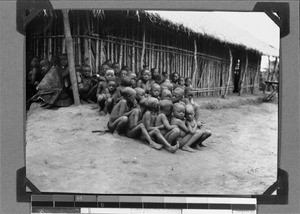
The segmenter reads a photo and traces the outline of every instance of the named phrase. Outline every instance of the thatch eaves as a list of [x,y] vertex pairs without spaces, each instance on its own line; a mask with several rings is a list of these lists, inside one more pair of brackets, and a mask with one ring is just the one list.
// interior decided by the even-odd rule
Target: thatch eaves
[[224,43],[242,47],[248,50],[252,50],[261,54],[272,56],[279,56],[279,50],[276,48],[256,38],[247,32],[241,29],[234,26],[230,23],[226,22],[226,20],[221,20],[210,12],[187,12],[177,11],[173,13],[154,11],[145,11],[146,16],[154,23],[162,25],[194,36],[200,35],[206,37],[212,38]]

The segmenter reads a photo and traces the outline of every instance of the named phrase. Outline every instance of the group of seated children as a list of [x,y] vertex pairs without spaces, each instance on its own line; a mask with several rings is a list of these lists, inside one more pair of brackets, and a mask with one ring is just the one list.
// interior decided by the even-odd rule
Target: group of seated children
[[190,152],[194,152],[201,149],[203,141],[212,135],[210,131],[201,129],[199,107],[193,102],[193,91],[190,78],[180,78],[176,72],[172,74],[171,81],[164,72],[161,76],[156,68],[150,70],[145,68],[137,75],[129,70],[122,70],[116,75],[115,69],[108,67],[104,72],[103,81],[99,82],[97,90],[97,102],[99,106],[99,114],[102,115],[110,114],[109,121],[107,125],[110,132],[117,138],[122,134],[130,138],[138,138],[149,143],[149,146],[158,150],[164,148],[173,154],[178,148]]
[[[211,135],[210,131],[201,129],[201,125],[199,107],[193,102],[193,89],[191,86],[191,79],[180,77],[178,73],[172,73],[170,80],[168,77],[168,73],[164,71],[161,75],[157,68],[150,69],[146,66],[137,74],[125,66],[121,69],[117,63],[112,63],[108,61],[101,66],[96,81],[91,75],[91,67],[85,64],[75,66],[77,77],[80,99],[88,101],[92,100],[99,105],[99,114],[102,115],[110,114],[108,125],[108,129],[116,138],[123,134],[130,138],[138,138],[149,143],[150,147],[157,149],[164,148],[173,153],[179,148],[186,151],[193,152],[200,149],[202,142]],[[56,72],[62,82],[65,91],[71,90],[68,74],[66,55],[62,55],[60,63],[53,63],[52,70]],[[34,90],[43,77],[38,75],[37,58],[32,61],[32,69],[29,74],[29,84]],[[56,99],[54,104],[57,104],[62,95],[58,94],[53,98],[52,94],[51,100]],[[47,72],[52,67],[48,65],[49,69],[44,69],[46,74],[40,73],[47,77]],[[53,81],[47,85],[54,84],[53,91],[58,90]],[[44,96],[49,96],[49,86]],[[40,64],[43,65],[43,59]]]

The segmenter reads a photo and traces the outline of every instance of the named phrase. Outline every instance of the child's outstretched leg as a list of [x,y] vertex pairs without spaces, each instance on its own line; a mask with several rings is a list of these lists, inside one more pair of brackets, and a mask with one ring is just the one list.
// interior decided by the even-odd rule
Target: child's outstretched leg
[[[152,140],[147,131],[143,123],[138,124],[138,122],[140,115],[140,110],[136,108],[136,109],[132,110],[134,111],[129,115],[128,120],[129,120],[128,123],[129,128],[126,133],[128,137],[132,138],[136,138],[140,137],[143,140],[147,140],[151,148],[160,149],[162,148],[162,145],[156,143]],[[143,136],[140,136],[141,135]]]
[[174,154],[179,147],[179,143],[175,143],[177,144],[173,146],[172,147],[169,143],[160,132],[158,129],[155,129],[149,132],[150,137],[151,136],[156,136],[156,137],[158,141],[159,142],[169,151]]
[[117,138],[121,138],[120,133],[121,130],[124,130],[128,122],[128,117],[126,116],[122,116],[120,117],[113,122],[111,124],[109,121],[108,125],[108,129],[112,132],[113,132],[113,136]]

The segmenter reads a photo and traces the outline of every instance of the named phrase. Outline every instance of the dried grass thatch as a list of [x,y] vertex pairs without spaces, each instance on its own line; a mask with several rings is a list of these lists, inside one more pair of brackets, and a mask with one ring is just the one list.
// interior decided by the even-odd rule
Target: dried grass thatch
[[[218,40],[223,43],[241,47],[250,50],[266,55],[278,57],[280,53],[278,49],[256,38],[245,31],[232,25],[225,20],[218,18],[213,12],[175,11],[154,11],[132,10],[125,11],[115,11],[118,15],[121,18],[125,16],[136,19],[140,22],[150,23],[158,27],[162,27],[166,29],[174,30],[178,32],[197,37],[201,36]],[[91,12],[96,19],[105,19],[105,12],[109,10],[91,10]],[[54,11],[42,10],[39,14],[39,16],[51,16],[57,19],[57,15]]]
[[276,48],[256,38],[245,31],[232,25],[231,23],[226,22],[226,20],[221,20],[211,12],[195,12],[191,11],[187,12],[179,11],[144,11],[145,14],[149,19],[152,23],[163,25],[166,27],[171,28],[175,30],[187,33],[188,35],[199,36],[199,35],[210,38],[213,38],[222,42],[233,45],[240,46],[246,49],[255,51],[265,55],[275,56],[279,56],[279,50]]

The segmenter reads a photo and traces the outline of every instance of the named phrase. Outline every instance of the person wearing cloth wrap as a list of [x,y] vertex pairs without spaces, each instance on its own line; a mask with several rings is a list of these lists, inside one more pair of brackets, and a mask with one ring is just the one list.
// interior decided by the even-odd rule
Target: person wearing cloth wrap
[[37,93],[31,98],[31,102],[38,101],[36,100],[41,99],[45,104],[42,106],[46,108],[51,108],[56,106],[59,107],[66,107],[71,105],[72,104],[72,100],[71,99],[68,95],[65,90],[64,85],[62,74],[60,69],[58,65],[50,67],[52,66],[48,60],[42,60],[40,63],[42,72],[46,73],[44,77],[38,85],[37,88]]

